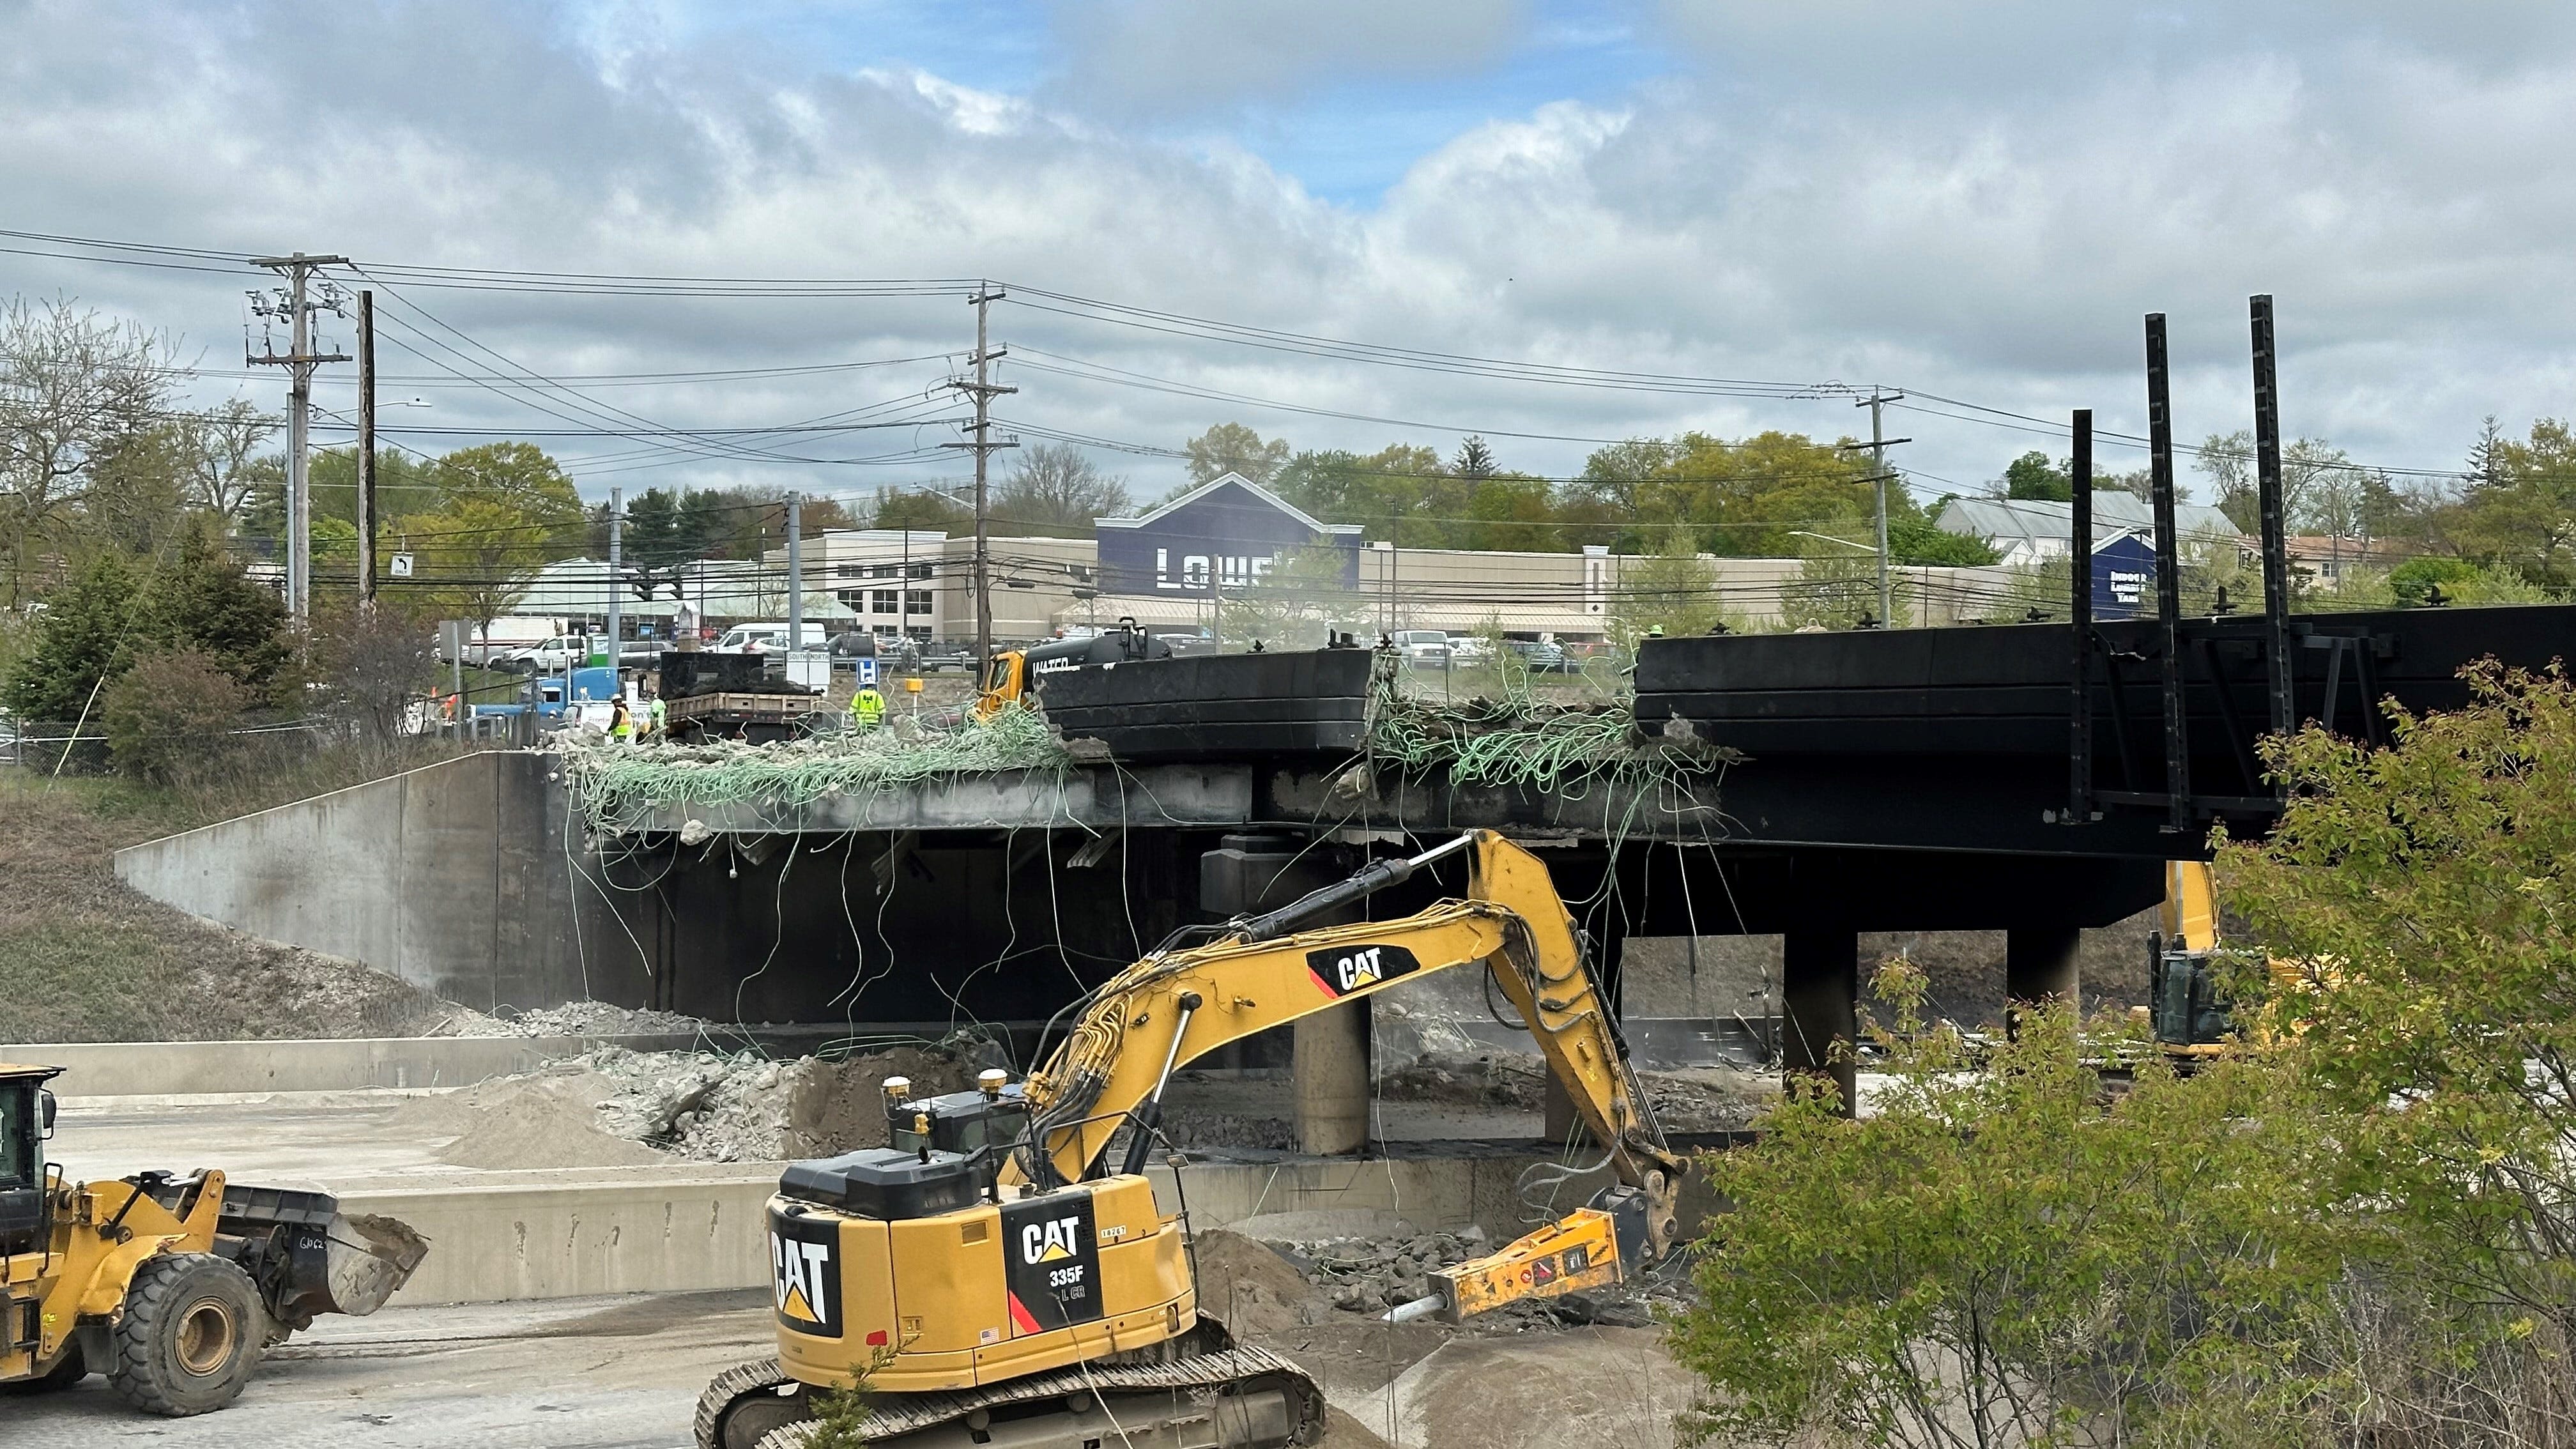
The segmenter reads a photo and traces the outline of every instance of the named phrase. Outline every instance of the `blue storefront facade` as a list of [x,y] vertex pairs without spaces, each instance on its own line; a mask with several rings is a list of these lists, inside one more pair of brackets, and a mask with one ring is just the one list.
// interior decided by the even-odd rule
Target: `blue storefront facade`
[[1283,559],[1303,551],[1329,549],[1338,553],[1344,585],[1356,585],[1362,530],[1359,526],[1324,524],[1240,475],[1228,473],[1132,519],[1098,519],[1095,526],[1102,589],[1107,593],[1198,598],[1250,586],[1277,568]]

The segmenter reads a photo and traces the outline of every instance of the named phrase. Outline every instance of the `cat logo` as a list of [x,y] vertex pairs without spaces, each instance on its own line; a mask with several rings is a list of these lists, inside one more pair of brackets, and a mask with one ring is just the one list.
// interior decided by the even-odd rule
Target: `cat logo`
[[773,1305],[781,1326],[798,1333],[816,1337],[835,1338],[842,1336],[841,1285],[837,1267],[837,1224],[829,1220],[812,1220],[771,1215],[770,1242],[773,1272]]
[[1069,1215],[1037,1223],[1031,1223],[1021,1229],[1021,1249],[1024,1263],[1031,1265],[1070,1258],[1076,1250],[1076,1233],[1081,1225],[1081,1217]]
[[1328,997],[1337,998],[1419,970],[1419,962],[1408,949],[1397,945],[1364,945],[1308,952],[1307,959],[1310,973]]
[[1097,1285],[1099,1247],[1093,1199],[1088,1192],[1072,1191],[1006,1203],[1001,1209],[1007,1314],[1014,1336],[1038,1333],[1100,1318],[1104,1314]]

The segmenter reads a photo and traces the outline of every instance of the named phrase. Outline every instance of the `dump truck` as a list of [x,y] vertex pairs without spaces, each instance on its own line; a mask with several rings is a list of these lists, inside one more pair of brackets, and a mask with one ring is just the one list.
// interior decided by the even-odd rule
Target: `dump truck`
[[[1448,968],[1482,969],[1528,1027],[1617,1179],[1581,1207],[1488,1257],[1435,1274],[1437,1312],[1456,1320],[1518,1300],[1614,1285],[1673,1254],[1684,1159],[1671,1150],[1635,1074],[1582,938],[1540,859],[1490,831],[1476,831],[1412,858],[1386,858],[1269,913],[1187,928],[1067,1009],[1064,1041],[1024,1083],[989,1070],[971,1091],[916,1099],[900,1077],[881,1085],[894,1145],[789,1165],[766,1209],[778,1353],[724,1372],[701,1395],[695,1427],[699,1449],[798,1449],[814,1435],[819,1394],[866,1385],[863,1442],[899,1449],[979,1442],[1045,1449],[1136,1443],[1179,1449],[1277,1449],[1316,1442],[1325,1410],[1319,1386],[1288,1358],[1234,1341],[1201,1305],[1183,1202],[1167,1212],[1146,1173],[1172,1072],[1229,1043]],[[1391,920],[1330,925],[1362,900],[1456,853],[1468,857],[1467,892]]]
[[142,1412],[177,1417],[223,1409],[235,1399],[266,1350],[326,1313],[371,1314],[409,1279],[427,1253],[427,1244],[399,1221],[341,1213],[331,1194],[231,1184],[220,1170],[199,1170],[184,1177],[154,1170],[107,1182],[73,1182],[44,1155],[57,1115],[49,1083],[62,1068],[0,1064],[0,1390],[39,1391],[68,1388],[91,1373],[103,1374],[118,1395]]

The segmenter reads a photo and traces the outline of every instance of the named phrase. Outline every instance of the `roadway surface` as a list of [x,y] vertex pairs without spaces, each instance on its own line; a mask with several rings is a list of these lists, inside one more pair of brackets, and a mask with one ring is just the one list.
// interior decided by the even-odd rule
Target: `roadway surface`
[[768,1352],[772,1343],[765,1289],[698,1294],[636,1295],[530,1303],[388,1308],[367,1319],[328,1317],[269,1354],[235,1405],[219,1413],[174,1421],[137,1414],[94,1375],[69,1392],[0,1400],[0,1443],[15,1449],[67,1449],[132,1439],[162,1446],[329,1445],[336,1449],[681,1449],[692,1444],[690,1422],[698,1392],[721,1368]]

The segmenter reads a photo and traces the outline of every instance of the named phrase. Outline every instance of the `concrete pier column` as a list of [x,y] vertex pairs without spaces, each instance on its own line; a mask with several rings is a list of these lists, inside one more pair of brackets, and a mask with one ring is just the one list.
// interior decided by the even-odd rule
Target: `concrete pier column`
[[1545,1139],[1552,1149],[1563,1144],[1577,1131],[1579,1119],[1569,1090],[1551,1071],[1544,1076],[1543,1109]]
[[2019,1010],[2054,999],[2080,1008],[2080,928],[2069,927],[2025,927],[2008,929],[2006,948],[2006,1026],[2008,1035],[2017,1031]]
[[2008,930],[2006,946],[2006,995],[2010,1003],[2035,1004],[2052,997],[2075,1003],[2080,985],[2079,957],[2082,932],[2076,927],[2025,927]]
[[1345,1154],[1363,1150],[1368,1142],[1371,1075],[1368,1030],[1370,1004],[1363,998],[1293,1022],[1294,1119],[1300,1150],[1309,1154]]
[[1848,1044],[1857,1041],[1858,939],[1856,930],[1832,929],[1789,930],[1783,937],[1782,1050],[1785,1073],[1826,1077],[1837,1087],[1845,1115],[1851,1115],[1855,1100],[1855,1070],[1849,1056],[1835,1062],[1831,1045],[1838,1039]]

